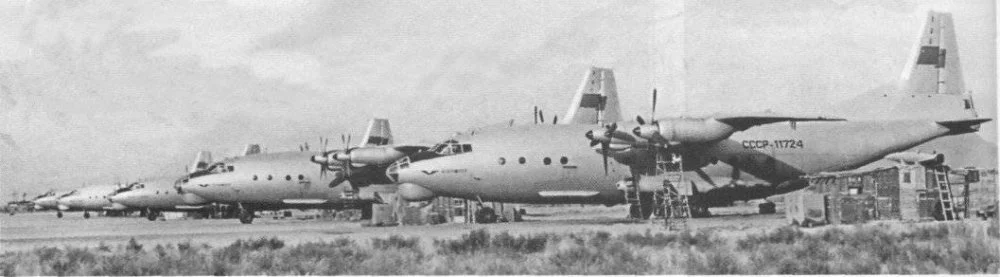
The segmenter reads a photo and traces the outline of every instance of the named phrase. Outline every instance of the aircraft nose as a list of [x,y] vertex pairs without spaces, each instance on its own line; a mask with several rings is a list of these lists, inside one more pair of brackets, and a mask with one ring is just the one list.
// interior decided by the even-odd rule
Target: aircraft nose
[[191,201],[197,203],[187,203],[190,204],[198,204],[208,202],[208,199],[218,199],[224,192],[220,185],[224,182],[217,176],[201,176],[203,177],[192,178],[186,183],[179,186],[184,197],[185,202]]
[[425,188],[433,190],[436,186],[435,185],[441,180],[436,180],[439,176],[436,169],[431,168],[436,167],[431,160],[428,160],[412,162],[403,158],[395,164],[396,168],[388,168],[387,173],[388,177],[393,180],[398,184],[415,184]]

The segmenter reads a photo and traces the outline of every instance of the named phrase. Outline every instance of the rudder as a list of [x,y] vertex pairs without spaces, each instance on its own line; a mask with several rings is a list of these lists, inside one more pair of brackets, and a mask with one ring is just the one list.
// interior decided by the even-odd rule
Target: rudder
[[905,71],[901,77],[900,87],[903,92],[911,94],[944,94],[961,95],[965,93],[953,21],[950,13],[929,11],[919,39]]
[[390,126],[387,119],[373,118],[370,122],[367,130],[358,147],[378,146],[393,144]]
[[605,124],[620,121],[620,111],[617,94],[617,90],[613,70],[606,68],[591,67],[585,74],[582,82],[574,96],[566,116],[561,123],[564,124]]

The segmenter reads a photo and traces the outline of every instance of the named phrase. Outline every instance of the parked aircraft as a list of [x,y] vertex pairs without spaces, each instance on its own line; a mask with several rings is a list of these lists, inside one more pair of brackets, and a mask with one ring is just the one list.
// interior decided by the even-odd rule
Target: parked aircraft
[[[692,194],[691,204],[696,215],[707,215],[707,207],[739,200],[758,199],[799,189],[807,185],[799,178],[806,174],[853,169],[883,158],[888,154],[905,150],[939,137],[977,132],[980,124],[991,119],[976,117],[971,97],[962,101],[969,115],[914,119],[840,121],[827,117],[777,115],[773,113],[721,114],[698,117],[663,118],[647,122],[639,116],[635,122],[620,122],[599,126],[584,124],[519,126],[487,129],[456,136],[434,147],[429,151],[404,158],[389,168],[387,174],[400,184],[400,195],[405,199],[415,201],[426,200],[435,196],[447,196],[478,200],[521,203],[596,203],[612,205],[626,202],[622,190],[639,190],[641,198],[651,199],[654,191],[662,188],[664,177],[657,169],[658,162],[670,164],[689,180],[701,180],[713,188],[701,191],[693,182],[688,189]],[[732,180],[738,180],[741,171],[772,184],[755,186],[718,186],[712,177],[726,174],[714,166],[721,162],[731,167]],[[909,83],[934,84],[936,90],[943,83],[957,83],[951,75],[914,73],[909,76]],[[958,67],[957,57],[945,58],[944,51],[935,51],[934,68],[944,67],[947,61]],[[918,69],[930,62],[927,48],[915,60]],[[652,208],[632,208],[632,217],[647,217]],[[911,90],[920,90],[924,85],[910,85]]]
[[[188,173],[181,176],[152,178],[145,180],[141,180],[131,184],[126,188],[118,191],[111,198],[111,202],[122,204],[132,208],[144,210],[147,218],[151,221],[155,220],[165,211],[194,211],[209,212],[211,207],[210,201],[192,193],[180,191],[176,187],[178,183],[186,182],[192,174],[208,168],[212,163],[211,153],[207,151],[201,151],[197,155]],[[242,156],[260,154],[260,146],[256,144],[248,144],[245,148]]]
[[[189,181],[179,185],[181,191],[193,193],[213,202],[230,203],[237,205],[240,211],[240,221],[246,224],[251,223],[256,210],[303,208],[343,209],[362,208],[362,218],[371,218],[371,204],[381,202],[377,189],[371,184],[391,184],[384,174],[385,167],[401,157],[426,148],[417,146],[389,146],[393,143],[388,121],[384,119],[372,119],[366,134],[359,146],[345,149],[319,152],[306,151],[271,153],[228,159],[211,165],[208,169],[195,173]],[[341,137],[345,146],[350,144],[349,138]]]
[[[109,198],[118,190],[123,187],[120,185],[92,185],[77,189],[58,199],[58,209],[61,211],[84,211],[83,218],[90,218],[90,212],[93,211],[99,212],[104,211],[123,212],[130,209],[122,204],[112,203]],[[57,217],[62,217],[58,213]]]

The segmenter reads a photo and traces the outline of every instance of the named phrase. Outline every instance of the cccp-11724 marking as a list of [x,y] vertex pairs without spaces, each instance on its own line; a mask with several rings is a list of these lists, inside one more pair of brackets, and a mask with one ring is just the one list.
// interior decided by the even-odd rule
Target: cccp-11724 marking
[[765,148],[790,149],[795,149],[804,148],[804,144],[802,140],[788,139],[783,139],[781,140],[744,140],[741,142],[742,146],[746,149],[760,149]]

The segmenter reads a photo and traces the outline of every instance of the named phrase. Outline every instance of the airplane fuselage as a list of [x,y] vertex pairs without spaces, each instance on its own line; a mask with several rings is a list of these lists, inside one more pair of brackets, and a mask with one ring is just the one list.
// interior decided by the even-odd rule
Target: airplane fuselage
[[321,174],[319,165],[310,161],[310,158],[321,152],[299,152],[266,153],[228,159],[223,162],[227,168],[226,172],[217,172],[192,178],[180,187],[183,191],[193,193],[209,201],[227,203],[239,203],[252,206],[259,209],[310,208],[342,208],[363,203],[369,203],[373,199],[366,199],[364,192],[358,197],[353,197],[345,191],[351,190],[350,185],[343,180],[339,171],[328,170],[325,174]]
[[[622,192],[615,187],[616,183],[632,175],[633,165],[644,159],[649,165],[652,151],[639,151],[634,147],[613,147],[609,152],[608,171],[605,175],[600,147],[590,147],[584,133],[596,127],[592,125],[533,125],[490,130],[455,138],[459,143],[470,144],[473,151],[412,162],[397,171],[399,183],[411,183],[433,191],[435,195],[518,203],[586,203],[615,204],[623,202]],[[932,121],[900,121],[806,122],[799,122],[794,128],[788,123],[767,124],[736,133],[721,141],[673,149],[684,153],[685,168],[689,170],[699,167],[716,176],[729,174],[713,169],[713,163],[726,163],[765,181],[776,184],[797,180],[805,174],[852,169],[879,159],[887,154],[903,150],[946,134],[950,131]],[[801,188],[801,185],[791,185],[771,193],[781,193]],[[638,123],[624,123],[620,129],[628,131]]]
[[204,208],[208,201],[192,193],[188,193],[178,192],[174,185],[178,178],[156,178],[135,183],[129,190],[120,192],[110,197],[112,202],[122,204],[129,207],[145,209],[166,210],[195,210]]

